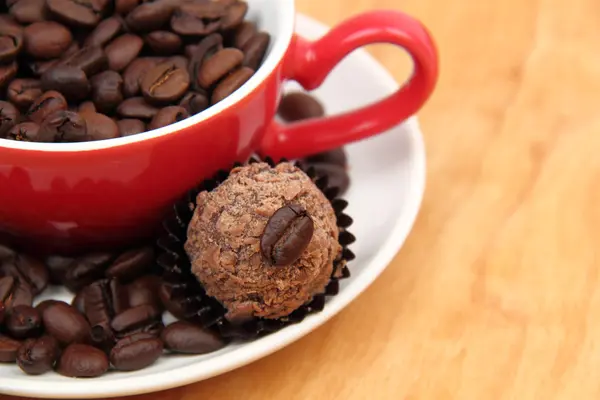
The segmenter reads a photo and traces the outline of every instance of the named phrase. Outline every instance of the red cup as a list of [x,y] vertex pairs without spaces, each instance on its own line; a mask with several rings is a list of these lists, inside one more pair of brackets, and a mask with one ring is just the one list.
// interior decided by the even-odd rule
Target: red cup
[[[254,152],[277,159],[283,157],[292,159],[327,150],[383,132],[398,124],[418,111],[431,94],[438,76],[438,62],[436,48],[425,27],[419,22],[403,13],[394,11],[373,11],[347,20],[313,43],[293,34],[294,5],[292,0],[262,1],[250,0],[251,16],[257,16],[262,29],[269,31],[273,39],[264,63],[250,81],[232,95],[204,112],[167,127],[133,136],[95,142],[54,144],[18,142],[0,139],[0,229],[8,239],[43,252],[71,253],[128,244],[147,238],[154,233],[169,206],[186,191],[221,168],[228,168],[236,161],[244,161]],[[349,113],[285,125],[273,122],[284,80],[297,80],[307,91],[318,87],[338,62],[355,49],[374,43],[390,43],[405,49],[414,61],[414,71],[410,79],[393,95],[377,103]]]

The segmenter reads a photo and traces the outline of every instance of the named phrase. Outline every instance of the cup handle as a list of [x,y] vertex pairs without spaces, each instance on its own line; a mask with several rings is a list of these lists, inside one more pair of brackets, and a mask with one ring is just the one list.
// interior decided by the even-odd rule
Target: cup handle
[[412,76],[392,95],[380,101],[357,110],[339,115],[318,118],[287,124],[280,124],[274,121],[267,131],[261,143],[259,154],[277,159],[285,158],[293,159],[328,150],[381,133],[400,123],[418,111],[429,97],[435,86],[438,75],[438,57],[436,47],[430,35],[422,23],[403,13],[395,11],[373,11],[349,19],[333,29],[319,40],[312,42],[295,35],[283,66],[284,78],[296,81],[307,90],[312,90],[320,86],[331,71],[343,58],[356,49],[366,45],[377,43],[387,43],[396,45],[404,49],[412,58],[414,65]]

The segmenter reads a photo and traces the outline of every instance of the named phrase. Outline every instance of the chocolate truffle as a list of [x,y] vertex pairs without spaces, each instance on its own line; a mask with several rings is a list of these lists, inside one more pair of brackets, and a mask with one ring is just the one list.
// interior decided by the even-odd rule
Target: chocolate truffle
[[[208,294],[222,303],[229,310],[225,317],[234,322],[256,317],[275,319],[284,317],[308,302],[317,294],[323,293],[332,275],[334,260],[339,256],[342,249],[338,241],[339,232],[335,213],[329,201],[304,172],[289,163],[281,163],[274,167],[264,163],[256,163],[233,169],[229,177],[211,192],[203,191],[197,197],[197,205],[188,228],[188,237],[184,248],[191,262],[193,272]],[[274,262],[272,254],[265,254],[265,228],[286,213],[296,213],[303,218],[285,232],[296,229],[313,234],[304,236],[304,240],[288,236],[281,239],[286,246],[295,245],[300,246],[297,256],[290,259],[290,264]]]

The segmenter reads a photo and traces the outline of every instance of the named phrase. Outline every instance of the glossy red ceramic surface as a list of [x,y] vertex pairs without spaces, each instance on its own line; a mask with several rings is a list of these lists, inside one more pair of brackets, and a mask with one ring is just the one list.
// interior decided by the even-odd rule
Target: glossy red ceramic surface
[[[69,253],[122,245],[140,240],[153,234],[166,210],[179,196],[220,168],[227,168],[235,161],[247,159],[255,150],[267,156],[292,158],[331,148],[376,134],[400,122],[418,110],[430,94],[437,79],[437,61],[435,48],[423,25],[403,14],[394,12],[374,12],[348,20],[315,44],[295,37],[285,58],[259,86],[240,101],[222,112],[191,127],[165,135],[125,145],[79,152],[54,152],[0,147],[0,228],[5,238],[27,247],[34,247],[48,251]],[[405,48],[415,60],[415,73],[411,80],[394,95],[380,103],[350,114],[282,127],[272,122],[277,106],[282,83],[285,78],[298,80],[307,90],[317,87],[339,60],[354,49],[375,42],[389,42]]]

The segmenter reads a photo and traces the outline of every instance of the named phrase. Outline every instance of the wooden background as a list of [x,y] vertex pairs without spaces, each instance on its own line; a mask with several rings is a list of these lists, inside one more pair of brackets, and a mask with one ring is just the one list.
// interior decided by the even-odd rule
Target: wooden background
[[[441,81],[434,97],[420,115],[428,149],[428,185],[422,211],[412,234],[393,264],[373,286],[340,315],[314,333],[278,353],[246,367],[208,381],[137,399],[245,399],[249,400],[362,399],[519,399],[598,399],[600,395],[600,261],[598,257],[600,230],[600,4],[597,0],[514,0],[492,1],[462,0],[397,0],[398,7],[424,20],[438,40],[442,63]],[[298,0],[299,10],[331,25],[355,13],[389,4],[391,0]],[[373,54],[401,80],[409,70],[405,57],[388,47],[374,47]]]

